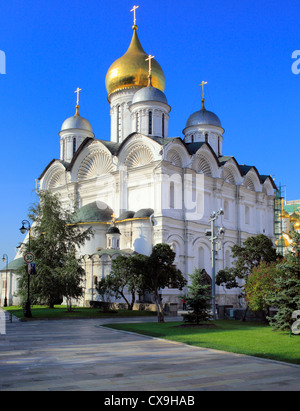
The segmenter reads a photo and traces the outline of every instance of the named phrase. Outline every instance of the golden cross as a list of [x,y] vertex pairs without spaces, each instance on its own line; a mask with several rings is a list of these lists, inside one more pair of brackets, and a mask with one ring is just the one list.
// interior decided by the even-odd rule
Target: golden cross
[[145,59],[145,61],[149,61],[149,74],[148,72],[149,76],[151,76],[151,69],[152,71],[151,64],[151,60],[155,57],[150,55],[149,54],[148,58]]
[[79,104],[79,92],[83,90],[79,88],[77,88],[77,90],[73,93],[77,93],[77,107]]
[[134,16],[134,25],[136,25],[136,9],[140,7],[138,6],[133,6],[133,7],[130,11],[132,12],[133,10]]
[[202,98],[204,98],[204,85],[208,83],[204,81],[203,80],[201,84],[198,85],[201,86],[202,86]]
[[114,222],[115,224],[115,216],[114,211],[112,215],[111,216],[113,224]]

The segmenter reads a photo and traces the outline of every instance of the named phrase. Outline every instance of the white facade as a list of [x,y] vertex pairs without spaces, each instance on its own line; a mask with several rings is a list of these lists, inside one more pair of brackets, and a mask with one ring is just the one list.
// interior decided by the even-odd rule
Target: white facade
[[[226,230],[223,239],[217,243],[216,262],[216,272],[232,263],[230,249],[235,244],[242,244],[248,236],[262,233],[273,239],[274,185],[271,176],[261,176],[254,166],[240,166],[234,157],[223,155],[224,130],[217,116],[204,108],[204,99],[202,103],[202,109],[192,114],[183,130],[183,137],[168,137],[168,124],[171,120],[170,107],[163,92],[151,86],[134,86],[111,92],[109,96],[111,123],[111,134],[110,141],[96,139],[90,123],[81,117],[77,108],[76,115],[66,120],[59,134],[61,138],[61,158],[51,162],[39,177],[39,189],[59,193],[64,204],[68,207],[75,202],[79,208],[79,220],[83,227],[93,226],[96,235],[79,251],[86,274],[86,289],[85,302],[96,298],[94,285],[98,280],[110,272],[111,259],[121,254],[141,253],[149,255],[154,245],[163,242],[171,245],[176,254],[176,265],[187,278],[195,268],[204,268],[211,275],[211,254],[210,241],[205,232],[210,226],[209,219],[212,212],[222,208],[225,214],[216,221],[217,228],[222,226]],[[225,290],[221,287],[216,287],[217,303],[238,305],[237,290]],[[111,216],[113,212],[116,217],[115,223],[119,230],[118,244],[108,246],[107,231],[111,224]],[[165,301],[173,300],[181,291],[168,289],[161,292]],[[73,144],[76,137],[76,150]]]

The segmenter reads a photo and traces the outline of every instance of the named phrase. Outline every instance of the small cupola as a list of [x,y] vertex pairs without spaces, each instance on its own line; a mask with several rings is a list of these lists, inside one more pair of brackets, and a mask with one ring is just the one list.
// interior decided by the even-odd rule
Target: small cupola
[[60,137],[60,159],[67,162],[71,161],[76,151],[82,142],[88,137],[94,137],[93,129],[89,121],[82,117],[79,113],[79,92],[82,89],[76,88],[78,89],[74,92],[77,93],[77,98],[76,111],[74,115],[66,119],[63,123],[60,132],[58,133]]
[[107,239],[107,249],[120,249],[120,236],[121,234],[119,229],[116,225],[115,221],[115,217],[114,212],[111,217],[112,217],[111,225],[110,226],[107,231],[106,235]]

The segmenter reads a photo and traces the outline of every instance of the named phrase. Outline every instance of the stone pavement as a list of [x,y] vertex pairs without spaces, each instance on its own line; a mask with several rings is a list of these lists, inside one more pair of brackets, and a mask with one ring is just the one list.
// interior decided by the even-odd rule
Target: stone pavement
[[118,321],[136,322],[156,321],[156,318],[147,317],[127,320],[115,319],[61,320],[21,322],[14,319],[12,323],[6,323],[6,334],[0,334],[0,391],[88,391],[207,391],[219,390],[224,391],[286,391],[300,391],[300,366],[290,365],[283,363],[207,349],[194,347],[183,344],[105,328],[102,324]]

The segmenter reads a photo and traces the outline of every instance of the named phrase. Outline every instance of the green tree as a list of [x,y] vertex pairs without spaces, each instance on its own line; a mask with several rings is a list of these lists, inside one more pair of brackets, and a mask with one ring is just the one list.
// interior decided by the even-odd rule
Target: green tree
[[270,322],[274,329],[286,331],[289,331],[295,320],[292,318],[293,312],[300,309],[300,234],[296,232],[293,235],[292,249],[285,258],[277,267],[280,273],[277,277],[274,286],[275,286],[275,290],[270,298],[269,303],[273,306],[278,309],[278,310],[274,317],[269,318]]
[[[118,256],[112,263],[111,271],[109,275],[110,279],[110,285],[112,290],[115,294],[117,298],[122,297],[125,301],[129,310],[132,310],[135,302],[136,293],[140,292],[142,284],[142,279],[139,262],[140,257],[135,255],[133,256]],[[131,300],[130,302],[126,296],[127,292],[131,295]]]
[[[69,299],[72,297],[78,298],[82,293],[82,288],[78,287],[79,278],[82,278],[83,272],[75,256],[77,248],[83,245],[93,234],[91,227],[83,231],[74,221],[74,213],[68,211],[63,208],[58,195],[55,195],[47,191],[40,191],[38,203],[32,206],[29,213],[29,218],[33,221],[31,233],[30,251],[35,255],[36,268],[37,274],[31,277],[30,286],[31,302],[47,303],[52,308],[55,302],[65,296]],[[19,284],[21,288],[21,296],[27,283],[27,271],[23,271],[20,276]],[[71,279],[73,274],[73,284],[71,287]],[[26,251],[28,251],[28,244],[26,244]]]
[[251,311],[256,312],[263,312],[266,321],[269,314],[269,309],[271,305],[270,300],[271,295],[276,291],[275,284],[276,279],[280,276],[280,272],[277,267],[278,262],[269,263],[269,264],[264,261],[263,260],[258,267],[254,267],[251,274],[249,276],[245,285],[245,293],[247,302],[249,307]]
[[139,269],[142,274],[143,286],[143,290],[152,294],[156,305],[158,318],[158,322],[164,322],[164,314],[162,300],[159,291],[164,288],[167,287],[177,288],[181,290],[186,285],[186,281],[181,272],[176,267],[174,264],[175,254],[169,245],[162,243],[154,246],[150,256],[138,260]]
[[195,269],[193,274],[190,275],[191,280],[191,284],[188,288],[188,296],[186,299],[187,309],[192,311],[187,314],[184,314],[184,322],[190,322],[195,323],[199,325],[201,321],[208,321],[211,317],[210,311],[211,309],[211,286],[206,284],[202,273],[200,269]]
[[[241,296],[245,297],[245,286],[247,283],[248,278],[254,268],[259,266],[262,261],[269,263],[276,261],[280,257],[277,253],[274,247],[272,240],[262,234],[255,236],[251,236],[246,239],[242,246],[234,245],[231,249],[232,256],[234,260],[233,267],[222,270],[216,275],[216,285],[225,285],[227,289],[238,287],[242,289]],[[247,304],[242,320],[245,321],[248,308]],[[243,285],[239,285],[237,279],[243,280]]]
[[103,304],[103,311],[105,312],[109,312],[111,307],[111,300],[114,295],[114,293],[111,288],[113,288],[111,283],[110,276],[106,276],[99,281],[98,282],[96,286],[96,290],[100,296],[101,299]]

